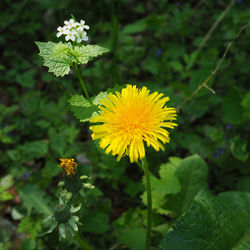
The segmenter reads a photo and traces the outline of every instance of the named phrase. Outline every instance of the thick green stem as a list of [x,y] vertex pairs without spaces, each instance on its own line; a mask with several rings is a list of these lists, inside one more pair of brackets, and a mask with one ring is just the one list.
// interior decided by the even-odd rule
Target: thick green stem
[[151,190],[150,173],[148,167],[148,165],[146,157],[145,156],[142,160],[142,164],[144,169],[146,180],[147,199],[147,222],[146,237],[146,241],[145,250],[149,250],[150,249],[151,241],[151,234],[152,216],[152,199]]
[[77,232],[74,237],[77,242],[81,245],[82,249],[88,250],[92,250],[94,249],[90,246],[82,239],[81,238],[78,232]]
[[89,96],[88,92],[87,91],[86,87],[84,83],[79,70],[77,64],[75,64],[74,63],[73,68],[75,71],[79,80],[81,85],[86,97],[87,98],[89,102],[91,102]]

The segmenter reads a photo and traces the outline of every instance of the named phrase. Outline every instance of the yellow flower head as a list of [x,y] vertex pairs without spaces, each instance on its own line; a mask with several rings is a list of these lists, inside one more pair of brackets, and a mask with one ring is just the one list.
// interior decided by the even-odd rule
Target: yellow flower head
[[169,133],[165,128],[173,128],[178,125],[172,122],[177,116],[175,108],[169,108],[165,106],[165,102],[169,101],[169,97],[165,97],[157,92],[150,94],[148,89],[145,87],[139,90],[136,86],[128,85],[120,92],[116,92],[115,94],[110,93],[107,98],[101,101],[101,106],[98,107],[102,112],[97,116],[93,117],[90,121],[92,123],[103,123],[91,126],[93,140],[100,139],[100,147],[106,150],[106,154],[112,152],[112,155],[118,155],[118,162],[122,156],[127,155],[130,157],[130,162],[136,161],[145,157],[145,153],[144,142],[148,146],[152,146],[157,151],[165,149],[161,143],[169,143],[170,140]]
[[60,165],[58,165],[63,171],[65,175],[70,176],[74,175],[76,174],[76,170],[77,164],[73,158],[70,159],[64,158],[58,160],[62,161],[61,162]]

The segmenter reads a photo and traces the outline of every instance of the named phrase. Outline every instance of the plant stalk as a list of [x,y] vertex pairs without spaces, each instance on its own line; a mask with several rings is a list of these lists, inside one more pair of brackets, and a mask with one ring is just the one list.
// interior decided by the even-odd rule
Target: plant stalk
[[74,237],[77,242],[81,245],[82,249],[87,250],[92,250],[94,249],[90,246],[82,239],[81,238],[79,234],[79,232],[77,232]]
[[146,180],[147,199],[147,220],[146,237],[146,241],[145,250],[149,250],[150,249],[151,241],[151,235],[152,217],[152,197],[151,190],[150,173],[148,167],[148,165],[146,157],[145,156],[142,160],[142,164],[144,169]]
[[83,81],[82,77],[78,68],[77,64],[74,64],[73,67],[76,73],[81,85],[87,99],[91,104],[90,98],[85,85]]

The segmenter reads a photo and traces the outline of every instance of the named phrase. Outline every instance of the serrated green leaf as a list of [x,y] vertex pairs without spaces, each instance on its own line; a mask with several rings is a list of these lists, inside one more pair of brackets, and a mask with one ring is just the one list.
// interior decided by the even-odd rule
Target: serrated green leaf
[[48,41],[50,42],[35,42],[41,52],[38,54],[44,58],[44,66],[48,67],[50,72],[54,73],[57,77],[59,76],[63,77],[64,75],[68,74],[73,63],[81,64],[85,64],[93,58],[103,54],[109,51],[109,50],[103,47],[96,45],[78,45],[73,47],[70,43],[66,43],[58,42],[60,43],[55,43]]
[[108,97],[108,93],[106,92],[100,92],[98,95],[93,98],[92,103],[95,105],[99,105],[100,103],[103,99]]
[[206,191],[202,190],[195,198],[191,208],[178,220],[174,226],[168,233],[165,238],[161,243],[158,249],[170,250],[179,249],[191,250],[200,249],[216,249],[220,250],[235,249],[246,240],[247,245],[246,234],[249,230],[250,224],[250,194],[241,192],[228,192],[222,193],[217,197]]
[[71,111],[73,112],[75,117],[81,121],[79,122],[86,122],[90,120],[93,116],[93,113],[98,111],[98,107],[93,105],[94,106],[88,107],[74,106],[70,106]]
[[98,45],[78,45],[74,47],[74,52],[76,52],[76,56],[78,61],[78,64],[85,64],[89,61],[94,57],[96,57],[105,53],[109,51],[107,48],[102,47]]
[[32,208],[33,209],[37,212],[41,214],[45,214],[47,216],[51,215],[52,213],[51,209],[48,204],[49,202],[47,198],[46,199],[46,194],[44,191],[37,187],[29,184],[22,187],[19,194],[24,206],[26,207],[28,211],[28,215],[32,214],[31,213]]
[[90,107],[92,106],[90,102],[84,97],[82,95],[76,94],[75,95],[71,95],[73,96],[67,101],[71,104],[69,105],[75,106],[86,107]]
[[72,47],[70,43],[65,43],[65,44],[61,42],[57,43],[55,43],[48,41],[50,42],[36,42],[36,44],[41,52],[38,54],[44,58],[44,66],[48,67],[50,72],[54,73],[57,76],[61,76],[61,77],[69,73],[70,69],[70,67],[73,63],[74,60],[72,55],[73,53],[71,46]]
[[70,108],[73,112],[77,119],[78,119],[82,122],[84,122],[88,121],[93,117],[93,113],[98,111],[99,110],[97,105],[101,99],[101,96],[104,96],[103,92],[101,92],[94,98],[92,98],[92,104],[85,98],[81,95],[76,94],[72,96],[69,100],[70,106],[71,104]]

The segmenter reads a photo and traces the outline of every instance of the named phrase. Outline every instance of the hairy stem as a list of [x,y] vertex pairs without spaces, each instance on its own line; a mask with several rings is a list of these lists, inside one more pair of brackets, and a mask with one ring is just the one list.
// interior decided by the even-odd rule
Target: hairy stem
[[82,77],[78,68],[77,64],[75,64],[74,63],[73,68],[75,71],[79,80],[81,85],[86,97],[87,98],[89,102],[91,102],[90,99],[90,98],[85,85],[83,81]]

